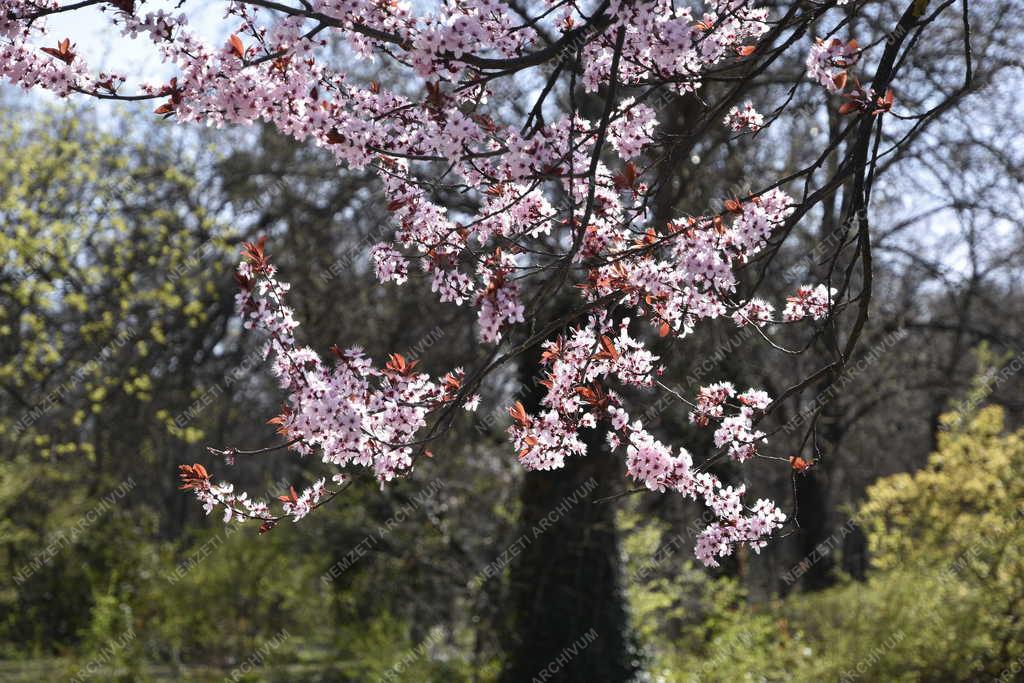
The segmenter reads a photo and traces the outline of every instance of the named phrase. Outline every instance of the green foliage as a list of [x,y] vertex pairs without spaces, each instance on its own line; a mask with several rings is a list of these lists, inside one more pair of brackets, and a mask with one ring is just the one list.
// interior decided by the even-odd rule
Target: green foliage
[[[369,558],[352,568],[345,582],[324,583],[324,557],[307,550],[302,530],[287,525],[261,538],[251,526],[219,526],[173,541],[155,540],[156,517],[111,506],[86,527],[78,524],[94,503],[84,497],[50,517],[50,537],[78,529],[73,542],[61,543],[54,554],[3,597],[29,605],[27,613],[5,609],[4,642],[13,643],[16,631],[33,649],[10,648],[2,657],[39,657],[53,653],[73,656],[61,675],[72,676],[91,661],[102,661],[103,670],[129,677],[124,680],[143,680],[154,664],[168,666],[178,678],[206,680],[197,666],[214,667],[222,677],[263,650],[267,651],[239,680],[277,680],[275,672],[288,671],[282,681],[344,680],[372,682],[396,668],[403,675],[388,680],[454,681],[470,679],[465,649],[469,635],[419,629],[389,612],[389,599],[365,587],[380,580],[382,565]],[[67,622],[61,651],[47,652],[45,645],[54,643],[52,633],[31,629]]]
[[[110,409],[123,397],[143,412],[170,379],[166,355],[155,357],[154,350],[183,343],[191,331],[208,322],[224,307],[214,278],[230,274],[229,245],[235,238],[219,227],[203,204],[195,170],[174,157],[169,141],[155,135],[149,144],[127,145],[111,133],[98,132],[67,113],[24,118],[0,113],[0,124],[11,133],[0,138],[0,223],[0,254],[4,254],[0,294],[0,381],[11,400],[0,420],[0,437],[19,445],[19,451],[60,461],[71,456],[97,457],[97,444],[82,434],[95,434],[113,417]],[[207,278],[187,277],[201,270]]]
[[[239,236],[217,219],[226,203],[209,174],[210,160],[183,152],[171,133],[147,130],[145,145],[94,127],[65,112],[32,116],[0,113],[0,174],[0,385],[0,559],[12,580],[0,581],[0,660],[17,659],[21,668],[0,667],[3,680],[69,679],[92,665],[92,680],[223,680],[226,672],[238,671],[238,680],[371,681],[403,662],[401,680],[469,680],[471,659],[480,682],[496,678],[497,657],[476,648],[470,620],[451,609],[481,561],[476,555],[459,558],[467,570],[450,558],[451,528],[458,529],[469,507],[457,504],[450,515],[441,512],[441,502],[477,494],[454,486],[408,510],[409,498],[423,483],[353,494],[298,529],[286,524],[261,537],[252,526],[226,528],[218,519],[206,520],[190,494],[177,490],[176,466],[202,458],[202,444],[254,443],[253,414],[270,414],[280,397],[255,378],[260,356],[245,346],[234,317],[232,268]],[[244,462],[225,475],[249,490],[275,496],[313,474],[316,464],[281,461]],[[377,537],[372,551],[335,581],[322,581],[325,570],[370,536]],[[380,536],[380,528],[400,508],[410,520]],[[496,502],[508,495],[491,471],[486,481]],[[444,624],[443,638],[426,642],[434,624]],[[396,348],[409,348],[418,334],[406,323],[412,341],[398,339]],[[431,476],[453,482],[446,471]]]
[[[991,406],[975,411],[965,421],[948,414],[943,422],[960,426],[941,434],[938,450],[921,471],[882,478],[870,490],[855,519],[867,530],[875,569],[863,583],[848,580],[820,592],[794,594],[766,605],[749,605],[733,578],[712,579],[685,566],[671,569],[672,579],[651,575],[631,590],[632,603],[655,663],[650,668],[656,679],[668,681],[969,681],[999,677],[1024,655],[1024,535],[1024,483],[1014,474],[1024,469],[1024,430],[1006,434],[1002,408]],[[683,623],[669,639],[659,639],[675,623]]]
[[776,620],[768,613],[748,608],[745,593],[735,577],[714,578],[697,566],[690,556],[694,526],[682,534],[672,535],[661,524],[640,523],[641,517],[633,513],[622,515],[620,522],[625,532],[623,545],[626,557],[627,591],[635,624],[646,655],[646,670],[654,681],[687,683],[701,681],[747,681],[747,673],[755,671],[767,680],[787,680],[797,661],[807,655],[791,649],[785,622]]

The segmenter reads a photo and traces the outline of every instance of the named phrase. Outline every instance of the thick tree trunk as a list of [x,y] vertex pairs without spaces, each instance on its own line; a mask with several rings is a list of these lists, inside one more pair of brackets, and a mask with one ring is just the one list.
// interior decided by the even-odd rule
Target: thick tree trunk
[[[610,454],[597,452],[570,462],[563,471],[528,473],[522,492],[521,528],[524,537],[533,541],[523,549],[511,569],[510,607],[514,641],[502,680],[506,683],[533,681],[561,681],[567,683],[617,683],[632,680],[633,670],[628,644],[628,618],[621,587],[618,544],[612,505],[591,502],[609,490],[607,483],[619,475]],[[544,520],[556,520],[546,530],[540,530]]]
[[[565,468],[551,472],[530,472],[525,475],[521,496],[520,534],[513,548],[519,553],[511,565],[507,611],[510,634],[502,683],[528,683],[532,681],[575,683],[618,683],[632,680],[635,668],[629,642],[628,615],[621,584],[618,540],[612,504],[592,501],[622,489],[623,483],[620,461],[609,453],[601,433],[587,434],[588,456],[568,459]],[[535,388],[523,403],[535,410],[539,396]],[[529,353],[522,366],[529,372],[538,367]]]
[[834,584],[833,570],[835,549],[831,526],[828,519],[830,506],[826,483],[820,473],[814,471],[797,476],[796,493],[798,504],[797,520],[800,528],[800,547],[803,554],[803,562],[809,563],[802,577],[803,589],[812,591],[822,589]]

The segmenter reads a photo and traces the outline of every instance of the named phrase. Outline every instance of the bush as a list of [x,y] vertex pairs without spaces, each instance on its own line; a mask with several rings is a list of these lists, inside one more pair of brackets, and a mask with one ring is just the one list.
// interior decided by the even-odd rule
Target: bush
[[[1015,474],[1024,471],[1024,431],[1005,434],[1003,411],[994,405],[969,416],[947,416],[944,423],[955,426],[940,436],[939,449],[920,472],[882,478],[871,487],[856,517],[868,534],[874,569],[864,584],[845,579],[821,592],[790,595],[767,606],[751,606],[733,578],[712,579],[698,572],[679,571],[672,582],[660,577],[630,591],[652,657],[651,680],[678,681],[930,681],[1015,680],[1024,652],[1024,532],[1024,480]],[[656,638],[675,620],[679,625],[669,641]]]

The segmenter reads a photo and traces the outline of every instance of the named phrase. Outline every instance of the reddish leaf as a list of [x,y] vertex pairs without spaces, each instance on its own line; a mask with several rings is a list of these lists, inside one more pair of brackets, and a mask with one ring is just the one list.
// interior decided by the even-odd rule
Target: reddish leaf
[[838,110],[840,115],[847,115],[854,112],[858,111],[860,108],[860,104],[855,101],[851,101],[843,104]]
[[542,352],[541,362],[545,364],[549,364],[560,358],[562,353],[562,339],[560,336]]
[[71,45],[69,37],[59,41],[56,48],[43,47],[39,49],[45,53],[55,57],[70,65],[77,55],[71,50]]
[[530,422],[529,418],[523,405],[520,401],[516,401],[511,409],[509,409],[509,415],[519,424],[524,427],[529,426]]
[[800,456],[791,456],[789,459],[792,469],[801,473],[805,472],[813,466]]
[[232,52],[240,59],[244,59],[245,55],[245,48],[240,38],[236,34],[232,34],[229,39],[229,45]]
[[245,242],[241,251],[243,258],[251,264],[253,271],[258,273],[263,272],[270,266],[265,251],[266,236],[260,236],[256,242]]
[[593,390],[587,387],[583,386],[578,386],[575,390],[578,395],[586,401],[590,402],[594,400],[595,396]]
[[297,493],[294,487],[290,485],[289,490],[289,494],[287,495],[278,496],[278,500],[284,503],[297,503],[298,499]]
[[454,393],[458,391],[461,387],[461,380],[449,371],[442,380],[445,387],[449,392]]
[[603,334],[600,338],[600,343],[604,351],[597,354],[597,358],[607,358],[615,361],[619,356],[619,353],[610,338]]
[[237,272],[233,275],[236,282],[243,291],[248,291],[252,289],[255,283],[254,279],[243,275]]
[[576,393],[589,405],[600,410],[606,409],[610,402],[602,387],[597,384],[590,386],[580,386],[575,389]]
[[203,465],[197,463],[192,465],[179,465],[179,475],[182,481],[180,489],[184,490],[195,489],[205,489],[209,487],[209,476]]
[[116,93],[116,88],[112,78],[108,78],[108,79],[100,81],[99,79],[97,82],[97,87],[103,89],[112,94]]
[[410,362],[406,360],[404,356],[397,353],[389,354],[389,360],[385,367],[389,370],[398,374],[405,375],[410,375],[419,361],[415,360]]
[[890,111],[892,107],[894,98],[894,92],[890,87],[886,92],[884,97],[876,98],[877,108],[871,113],[875,116]]
[[394,353],[389,355],[389,360],[385,367],[388,369],[400,373],[404,372],[407,366],[405,358],[402,354]]
[[443,107],[447,99],[447,97],[442,90],[440,82],[428,82],[426,85],[428,94],[427,99],[427,104],[429,108],[435,111],[440,111]]
[[628,162],[624,167],[622,173],[618,174],[613,177],[613,182],[615,187],[620,190],[631,189],[635,187],[638,176],[637,168],[632,162]]

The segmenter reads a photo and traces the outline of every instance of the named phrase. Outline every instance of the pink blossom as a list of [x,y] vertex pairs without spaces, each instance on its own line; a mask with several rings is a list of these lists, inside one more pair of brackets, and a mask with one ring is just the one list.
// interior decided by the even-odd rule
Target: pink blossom
[[809,78],[816,81],[831,93],[841,92],[845,87],[847,69],[857,61],[857,44],[854,40],[846,43],[834,38],[830,40],[817,39],[812,45],[806,61],[807,73]]
[[759,131],[764,124],[764,117],[756,111],[752,103],[748,101],[741,107],[732,107],[725,117],[723,123],[736,132],[741,132],[745,129],[755,132]]
[[788,322],[794,322],[806,317],[810,317],[816,320],[824,318],[828,313],[833,304],[832,299],[837,293],[836,288],[827,288],[824,284],[813,287],[807,284],[798,288],[795,295],[787,298],[787,304],[783,313],[783,319]]
[[[663,0],[639,3],[611,0],[602,30],[580,33],[555,59],[534,59],[547,37],[591,21],[580,7],[568,3],[532,25],[499,0],[426,4],[361,0],[314,0],[288,12],[229,2],[223,40],[209,42],[193,29],[185,13],[125,11],[101,2],[114,31],[149,44],[176,75],[129,92],[121,73],[94,73],[72,41],[52,38],[43,13],[62,7],[56,1],[0,0],[0,75],[16,85],[67,95],[152,98],[158,115],[213,127],[267,125],[294,140],[321,147],[346,167],[375,173],[392,237],[374,246],[369,255],[379,282],[408,287],[427,282],[440,303],[471,307],[477,315],[479,339],[499,356],[537,329],[524,282],[532,276],[544,292],[576,292],[584,313],[552,332],[543,347],[544,394],[533,413],[514,403],[508,433],[523,467],[547,471],[588,453],[580,430],[605,428],[609,446],[622,450],[626,474],[647,489],[699,499],[716,517],[697,541],[696,555],[711,566],[742,543],[757,551],[786,518],[767,500],[746,508],[744,487],[731,487],[706,470],[711,459],[723,453],[740,463],[758,455],[767,438],[756,426],[772,402],[767,393],[722,382],[698,388],[689,416],[694,424],[711,429],[716,450],[700,465],[687,449],[664,444],[631,416],[627,397],[658,392],[661,372],[655,339],[677,342],[702,324],[729,317],[738,325],[770,325],[774,304],[746,297],[738,271],[756,261],[793,220],[795,201],[780,187],[729,200],[724,207],[659,222],[650,220],[646,168],[659,144],[659,102],[651,93],[698,93],[706,77],[749,55],[771,26],[767,9],[736,0],[714,0],[692,7]],[[460,407],[473,410],[481,400],[459,367],[437,376],[399,355],[373,359],[359,347],[333,348],[329,356],[297,343],[288,289],[257,243],[246,247],[236,304],[244,328],[262,336],[270,370],[287,396],[285,408],[272,420],[290,451],[319,458],[330,474],[277,500],[281,514],[190,465],[183,475],[208,513],[221,507],[226,521],[258,518],[267,529],[283,517],[302,519],[350,483],[352,471],[367,470],[382,484],[410,475],[441,417]],[[517,120],[507,102],[534,90],[540,67],[570,60],[585,91],[609,93],[607,110],[592,118],[539,106],[528,121]],[[807,75],[833,92],[843,89],[845,75],[858,56],[856,43],[816,42],[807,59]],[[785,304],[784,321],[825,317],[836,291],[802,286]],[[759,131],[765,120],[749,102],[731,109],[724,122],[736,131]],[[350,64],[385,58],[398,76],[383,86]]]

